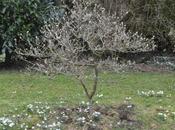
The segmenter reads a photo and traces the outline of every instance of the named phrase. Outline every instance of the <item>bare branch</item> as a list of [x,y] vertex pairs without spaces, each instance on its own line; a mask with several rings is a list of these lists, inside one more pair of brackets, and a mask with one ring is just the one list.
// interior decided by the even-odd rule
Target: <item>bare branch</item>
[[[36,42],[39,46],[31,46],[27,49],[23,51],[17,49],[17,53],[21,55],[25,60],[25,56],[30,56],[39,57],[40,61],[34,66],[33,67],[39,71],[46,72],[54,74],[61,73],[74,75],[79,77],[80,82],[87,96],[91,101],[97,90],[98,76],[98,68],[105,66],[118,69],[117,60],[113,60],[113,56],[119,52],[133,52],[146,51],[154,49],[154,43],[153,38],[151,39],[144,38],[137,33],[133,34],[129,31],[126,31],[126,28],[124,24],[120,22],[121,20],[114,15],[110,15],[106,13],[104,8],[99,5],[95,3],[95,0],[73,0],[74,7],[70,11],[70,15],[65,15],[62,21],[56,21],[51,24],[47,24],[43,27],[41,31],[44,36],[40,38],[36,36]],[[89,69],[93,69],[95,77],[93,81],[92,92],[88,91],[88,88],[85,84],[82,79],[86,76]],[[101,60],[106,52],[115,53],[109,58],[107,57]],[[44,60],[41,59],[44,57]]]

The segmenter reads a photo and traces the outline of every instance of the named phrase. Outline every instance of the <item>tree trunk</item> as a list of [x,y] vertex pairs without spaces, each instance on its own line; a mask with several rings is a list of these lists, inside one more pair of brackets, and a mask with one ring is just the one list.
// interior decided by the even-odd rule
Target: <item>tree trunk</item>
[[79,80],[81,84],[88,99],[90,104],[92,104],[93,100],[92,100],[94,96],[95,95],[97,90],[98,76],[98,70],[97,66],[95,66],[93,67],[94,71],[94,81],[92,82],[94,82],[93,86],[92,91],[88,91],[88,89],[86,85],[85,84],[82,79],[79,79]]

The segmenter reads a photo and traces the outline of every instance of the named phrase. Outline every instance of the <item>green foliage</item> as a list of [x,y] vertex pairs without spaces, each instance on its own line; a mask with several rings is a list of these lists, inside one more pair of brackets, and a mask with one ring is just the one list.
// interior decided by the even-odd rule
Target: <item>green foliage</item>
[[1,0],[0,3],[0,50],[4,49],[8,49],[8,51],[12,52],[15,48],[17,46],[22,47],[26,47],[28,43],[29,44],[34,44],[34,39],[36,35],[40,35],[40,27],[44,25],[44,16],[46,13],[48,9],[49,5],[48,3],[40,0]]

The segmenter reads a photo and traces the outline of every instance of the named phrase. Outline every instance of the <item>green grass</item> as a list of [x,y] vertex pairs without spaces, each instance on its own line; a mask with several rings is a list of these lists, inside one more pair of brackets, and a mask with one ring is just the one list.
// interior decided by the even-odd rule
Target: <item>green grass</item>
[[[126,97],[130,97],[132,98],[130,102],[134,103],[137,107],[137,111],[136,111],[138,119],[142,120],[146,124],[145,129],[170,130],[175,127],[175,121],[170,117],[165,121],[163,121],[156,116],[158,112],[157,110],[162,106],[163,111],[169,110],[171,112],[175,112],[175,73],[124,73],[120,74],[110,73],[104,73],[100,75],[100,80],[98,85],[98,89],[97,93],[105,95],[101,98],[95,97],[95,98],[100,104],[111,105],[118,105],[123,103]],[[28,104],[32,103],[36,101],[41,102],[47,102],[54,105],[59,105],[61,100],[65,102],[65,105],[75,105],[86,99],[81,86],[75,79],[61,75],[58,75],[55,79],[50,79],[46,76],[38,74],[32,75],[16,72],[12,72],[2,71],[0,74],[0,115],[12,112],[13,114],[16,107],[21,110]],[[164,90],[164,95],[161,97],[149,97],[139,96],[137,92],[138,90],[143,91],[153,90],[156,91]]]

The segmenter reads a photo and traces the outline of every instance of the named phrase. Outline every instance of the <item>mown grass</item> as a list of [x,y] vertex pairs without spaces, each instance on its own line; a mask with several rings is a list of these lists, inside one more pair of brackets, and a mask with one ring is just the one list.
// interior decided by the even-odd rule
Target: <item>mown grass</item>
[[[136,113],[139,120],[143,121],[145,125],[145,129],[170,130],[175,128],[175,119],[169,116],[166,120],[162,120],[161,118],[157,117],[159,111],[167,113],[175,112],[175,73],[142,73],[137,73],[101,73],[97,93],[99,94],[103,94],[103,97],[100,98],[96,96],[95,100],[99,102],[99,104],[112,105],[117,105],[121,104],[125,101],[126,97],[131,97],[130,102],[136,105]],[[26,73],[1,71],[0,74],[0,115],[7,113],[14,113],[17,107],[19,112],[28,104],[36,102],[47,102],[53,106],[58,105],[62,103],[65,105],[71,106],[76,105],[82,101],[87,100],[80,85],[76,80],[71,77],[60,75],[53,79],[49,79],[47,76],[38,74],[30,74]],[[164,93],[161,97],[151,96],[147,97],[138,95],[138,91],[146,91],[150,90],[159,91],[163,91]],[[91,83],[88,84],[91,86]]]

